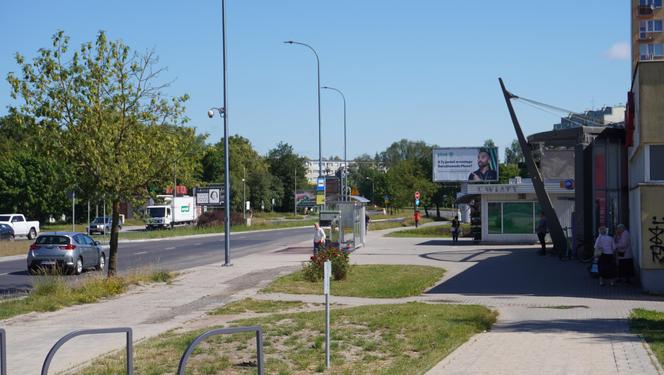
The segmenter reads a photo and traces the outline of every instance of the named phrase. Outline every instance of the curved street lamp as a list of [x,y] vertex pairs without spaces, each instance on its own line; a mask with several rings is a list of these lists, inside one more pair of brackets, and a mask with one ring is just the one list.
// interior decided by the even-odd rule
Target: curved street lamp
[[322,141],[321,111],[321,99],[320,88],[321,90],[320,81],[320,62],[318,54],[314,48],[309,45],[305,43],[294,41],[286,41],[283,43],[292,45],[294,44],[304,46],[310,49],[314,54],[316,58],[317,66],[317,84],[318,106],[318,116],[319,138],[319,176],[317,177],[322,177],[323,173],[322,162],[322,151],[321,147]]
[[344,121],[343,119],[344,129],[344,173],[342,182],[344,191],[343,194],[344,200],[348,201],[348,188],[347,183],[348,179],[347,174],[348,174],[347,153],[347,142],[346,119],[346,100],[345,96],[342,91],[336,88],[327,86],[323,86],[322,89],[332,90],[340,94],[343,100],[343,113]]

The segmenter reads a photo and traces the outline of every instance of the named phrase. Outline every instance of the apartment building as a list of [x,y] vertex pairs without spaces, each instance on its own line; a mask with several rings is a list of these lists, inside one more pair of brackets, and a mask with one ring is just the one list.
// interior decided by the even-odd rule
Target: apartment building
[[632,0],[631,35],[632,57],[632,72],[634,72],[639,61],[647,61],[664,59],[664,35],[663,31],[664,11],[662,4],[663,0]]

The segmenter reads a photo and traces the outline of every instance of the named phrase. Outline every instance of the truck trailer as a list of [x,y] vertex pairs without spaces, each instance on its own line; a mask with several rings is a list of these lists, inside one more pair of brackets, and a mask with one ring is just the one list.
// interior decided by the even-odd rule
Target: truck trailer
[[187,224],[194,224],[197,218],[197,213],[195,203],[195,197],[189,196],[180,196],[176,197],[165,197],[165,204],[147,206],[145,214],[145,222],[147,230],[171,227],[176,225]]

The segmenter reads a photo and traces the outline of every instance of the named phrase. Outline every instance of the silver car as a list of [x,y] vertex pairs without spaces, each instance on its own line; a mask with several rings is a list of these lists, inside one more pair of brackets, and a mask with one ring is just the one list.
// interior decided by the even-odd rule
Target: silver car
[[74,232],[50,232],[40,234],[35,241],[30,247],[27,258],[27,266],[29,274],[35,274],[44,269],[54,269],[61,270],[78,275],[83,272],[85,268],[93,268],[102,271],[105,267],[105,253],[100,243],[94,240],[86,234]]

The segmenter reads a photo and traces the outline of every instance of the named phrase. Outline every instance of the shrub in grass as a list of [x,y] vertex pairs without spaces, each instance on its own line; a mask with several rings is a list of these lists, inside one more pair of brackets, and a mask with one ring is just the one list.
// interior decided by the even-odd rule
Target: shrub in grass
[[334,280],[342,280],[346,279],[350,266],[348,254],[335,247],[328,247],[318,252],[318,254],[311,257],[309,261],[304,264],[302,272],[305,280],[312,282],[316,282],[323,279],[324,267],[324,263],[329,260],[332,262],[332,275]]

